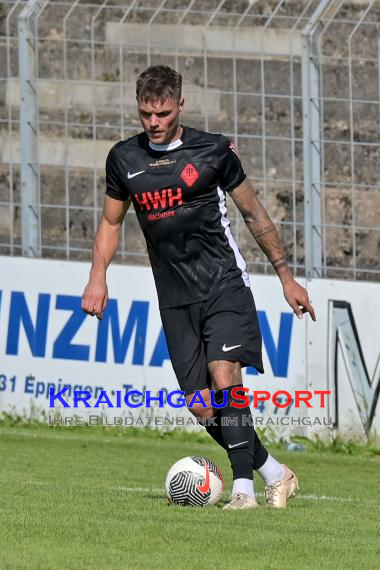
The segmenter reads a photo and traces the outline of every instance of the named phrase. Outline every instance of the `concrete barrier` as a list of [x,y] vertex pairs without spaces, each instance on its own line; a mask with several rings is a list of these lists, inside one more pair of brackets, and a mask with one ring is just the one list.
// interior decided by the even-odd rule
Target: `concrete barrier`
[[112,22],[106,22],[106,43],[127,46],[133,51],[146,51],[148,45],[152,48],[159,48],[160,53],[190,53],[194,55],[201,53],[206,49],[214,55],[219,54],[223,55],[235,53],[239,56],[258,55],[265,57],[287,56],[291,55],[300,56],[301,52],[301,34],[299,30],[283,29],[273,29],[261,27],[239,27],[236,32],[230,27],[211,26],[205,31],[204,26],[196,25],[185,25],[179,26],[168,24],[154,24],[149,27],[144,24],[123,24]]
[[[83,168],[104,170],[106,157],[110,149],[116,141],[68,138],[66,142],[64,138],[48,137],[41,135],[39,138],[39,156],[41,165],[50,166],[60,166],[64,167],[67,163],[71,168]],[[17,164],[20,163],[20,138],[14,134],[12,141],[4,134],[0,134],[0,162],[5,163],[9,162],[12,155],[13,163]]]
[[[97,112],[104,112],[120,114],[120,112],[128,112],[136,115],[135,85],[122,85],[112,82],[89,82],[50,80],[40,79],[35,85],[40,109],[82,109],[90,113],[94,107]],[[192,114],[203,115],[207,112],[210,117],[217,116],[221,110],[221,92],[215,89],[207,89],[207,93],[202,87],[194,85],[184,85],[185,107],[187,113]],[[6,94],[6,105],[20,107],[20,87],[18,79],[11,79],[7,81]]]

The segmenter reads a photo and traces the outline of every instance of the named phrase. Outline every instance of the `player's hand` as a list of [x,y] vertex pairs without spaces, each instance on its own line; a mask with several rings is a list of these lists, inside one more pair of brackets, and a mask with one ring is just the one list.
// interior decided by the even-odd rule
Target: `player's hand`
[[310,301],[307,290],[298,283],[293,279],[283,284],[283,290],[285,298],[288,303],[292,308],[294,312],[299,319],[302,319],[304,313],[309,313],[313,321],[316,321],[315,313]]
[[91,277],[83,293],[81,307],[84,312],[92,316],[96,316],[98,320],[102,320],[104,311],[108,302],[108,288],[105,279],[96,279]]

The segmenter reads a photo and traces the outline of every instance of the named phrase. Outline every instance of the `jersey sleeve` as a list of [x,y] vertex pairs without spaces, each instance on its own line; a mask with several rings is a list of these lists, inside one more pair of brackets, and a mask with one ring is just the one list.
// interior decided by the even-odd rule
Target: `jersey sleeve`
[[218,173],[220,187],[226,192],[230,192],[242,183],[246,177],[244,170],[237,152],[236,146],[228,139],[221,134],[221,140],[218,147],[219,162]]
[[124,184],[120,176],[117,161],[116,149],[114,146],[109,153],[107,157],[106,164],[106,194],[115,199],[124,201],[129,198],[129,193]]

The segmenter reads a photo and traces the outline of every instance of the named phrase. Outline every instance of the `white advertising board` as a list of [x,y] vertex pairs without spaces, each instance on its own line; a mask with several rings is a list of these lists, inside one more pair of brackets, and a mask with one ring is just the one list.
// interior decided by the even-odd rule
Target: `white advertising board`
[[345,435],[355,435],[363,433],[380,433],[380,416],[378,403],[380,387],[380,284],[334,280],[314,280],[309,283],[309,294],[315,305],[318,315],[317,327],[307,321],[307,375],[310,389],[316,388],[331,390],[331,395],[328,399],[328,416],[332,418],[333,426]]
[[[22,414],[43,411],[52,418],[58,413],[67,416],[102,416],[112,421],[120,417],[128,425],[151,425],[149,417],[162,418],[154,423],[159,426],[173,418],[190,418],[185,408],[169,406],[166,394],[179,389],[170,361],[161,324],[153,278],[150,268],[114,265],[108,271],[110,301],[102,322],[83,314],[80,308],[81,295],[88,278],[89,264],[85,263],[0,257],[0,411]],[[291,406],[279,408],[270,400],[260,403],[254,414],[258,427],[271,426],[282,433],[294,430],[301,433],[322,429],[332,421],[341,429],[354,425],[357,430],[377,427],[377,415],[363,412],[363,405],[371,406],[376,399],[376,384],[379,374],[378,347],[380,310],[375,303],[380,286],[370,284],[321,281],[314,281],[308,286],[318,314],[317,323],[295,317],[283,297],[279,279],[268,276],[250,276],[263,337],[264,375],[258,375],[252,368],[244,369],[243,379],[251,397],[254,391],[289,392],[293,399]],[[340,356],[342,341],[335,352],[336,338],[351,334],[345,326],[343,305],[332,307],[330,300],[350,304],[361,339],[361,348],[353,343],[352,351],[360,350],[370,375],[355,369],[345,378],[345,361]],[[312,391],[311,408],[302,403],[296,409],[294,398],[295,391]],[[89,392],[88,407],[80,400],[74,409],[73,394],[79,390]],[[313,390],[331,390],[331,396],[326,397],[326,408],[320,408],[321,396],[315,395]],[[57,395],[63,388],[62,398],[70,407],[64,407],[59,397],[51,402],[50,389]],[[286,395],[280,394],[277,398],[278,405],[286,402]],[[149,397],[160,397],[161,401],[153,400],[149,408]],[[95,408],[103,390],[106,394]],[[140,424],[131,424],[139,417]],[[170,401],[176,403],[178,395]],[[123,399],[128,391],[127,402]]]

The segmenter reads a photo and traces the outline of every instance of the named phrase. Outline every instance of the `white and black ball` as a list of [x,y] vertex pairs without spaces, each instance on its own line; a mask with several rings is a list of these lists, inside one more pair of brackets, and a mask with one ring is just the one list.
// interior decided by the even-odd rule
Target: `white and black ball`
[[213,462],[206,458],[195,456],[189,456],[177,461],[170,469],[167,475],[165,485],[165,490],[166,496],[170,502],[178,505],[204,507],[215,504],[220,500],[224,486],[224,482],[223,477],[219,469]]

